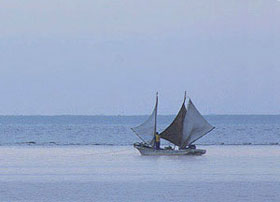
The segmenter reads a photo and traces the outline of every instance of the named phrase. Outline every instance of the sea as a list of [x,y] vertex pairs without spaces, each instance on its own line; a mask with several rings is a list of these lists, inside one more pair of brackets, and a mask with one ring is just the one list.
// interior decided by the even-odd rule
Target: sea
[[[130,145],[135,142],[140,141],[130,128],[138,125],[146,120],[149,116],[70,116],[67,115],[63,116],[0,116],[0,145],[81,145],[116,145],[114,146]],[[280,144],[280,115],[209,115],[204,117],[216,128],[212,132],[197,141],[197,144],[208,145],[276,145]],[[158,131],[161,132],[173,121],[175,115],[164,115],[158,117]],[[166,141],[162,144],[168,144]]]
[[[210,115],[205,117],[216,128],[210,133],[197,141],[197,147],[207,151],[205,155],[199,156],[141,156],[132,144],[140,140],[133,133],[130,128],[141,124],[148,116],[0,116],[0,202],[7,202],[74,202],[78,201],[89,202],[95,201],[102,202],[112,201],[117,202],[132,201],[175,202],[265,202],[280,202],[280,116],[256,115]],[[174,115],[159,117],[158,131],[162,131],[173,121]]]

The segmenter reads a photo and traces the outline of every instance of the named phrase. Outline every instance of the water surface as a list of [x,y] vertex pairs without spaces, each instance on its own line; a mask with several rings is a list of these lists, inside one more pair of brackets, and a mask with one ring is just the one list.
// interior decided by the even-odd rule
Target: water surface
[[[130,128],[140,124],[148,117],[146,116],[0,116],[0,145],[90,145],[130,145],[139,140],[133,133]],[[217,128],[206,136],[200,139],[197,143],[202,144],[218,145],[222,144],[231,145],[275,145],[280,144],[280,116],[258,115],[210,115],[204,117]],[[159,116],[158,130],[162,132],[172,121],[174,116]]]

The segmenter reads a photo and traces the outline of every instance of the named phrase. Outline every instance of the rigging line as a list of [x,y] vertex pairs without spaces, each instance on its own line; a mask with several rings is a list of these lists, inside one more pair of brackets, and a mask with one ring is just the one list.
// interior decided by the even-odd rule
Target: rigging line
[[137,133],[133,128],[130,129],[144,142],[148,144],[142,137],[138,134]]

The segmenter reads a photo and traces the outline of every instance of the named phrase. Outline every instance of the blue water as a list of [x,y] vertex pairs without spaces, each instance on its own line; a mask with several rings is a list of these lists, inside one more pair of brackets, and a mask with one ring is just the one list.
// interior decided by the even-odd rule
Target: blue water
[[[139,140],[129,128],[136,126],[145,120],[148,116],[0,116],[0,145],[130,145]],[[222,144],[229,145],[275,145],[280,144],[280,115],[275,116],[271,115],[207,115],[206,118],[216,129],[204,137],[197,141],[197,144],[218,145]],[[159,121],[158,126],[160,132],[171,123],[174,117],[173,115],[168,116],[159,116]]]

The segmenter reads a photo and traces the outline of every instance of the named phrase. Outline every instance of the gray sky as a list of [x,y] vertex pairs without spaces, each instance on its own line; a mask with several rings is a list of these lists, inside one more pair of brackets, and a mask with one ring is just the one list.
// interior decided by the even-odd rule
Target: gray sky
[[12,0],[14,1],[2,0],[0,8],[0,114],[88,114],[118,114],[122,115],[139,114],[147,114],[152,111],[156,91],[160,92],[159,114],[176,114],[183,100],[184,89],[203,114],[280,114],[280,1],[274,0],[117,0],[78,0]]

